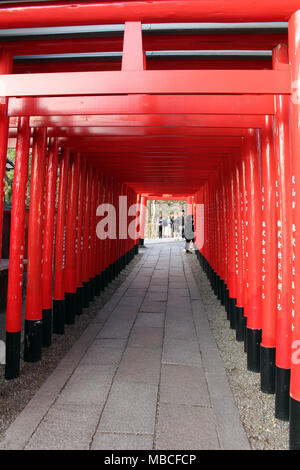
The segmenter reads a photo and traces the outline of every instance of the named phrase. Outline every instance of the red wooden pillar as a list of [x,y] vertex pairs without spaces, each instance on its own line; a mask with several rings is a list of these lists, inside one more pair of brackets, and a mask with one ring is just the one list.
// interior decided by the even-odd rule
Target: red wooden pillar
[[[0,194],[2,195],[0,198],[0,254],[2,251],[2,235],[3,213],[4,197],[5,175],[6,168],[7,150],[8,137],[9,119],[7,115],[8,107],[8,98],[4,97],[1,97],[0,102],[0,177],[1,187]],[[0,48],[0,74],[8,74],[12,73],[13,57],[10,51],[9,51],[4,48]]]
[[[290,96],[275,95],[275,153],[277,169],[277,248],[278,268],[277,291],[277,313],[275,346],[276,344],[276,357],[275,416],[280,419],[289,420],[289,400],[291,353],[291,322],[292,300],[292,257],[293,253],[291,241],[292,236],[291,177],[290,124]],[[286,45],[280,44],[273,50],[273,68],[278,69],[288,63],[288,49]]]
[[83,226],[83,250],[82,254],[83,258],[83,278],[84,296],[84,300],[83,307],[88,307],[90,300],[90,280],[89,261],[90,229],[91,199],[92,177],[92,166],[87,164],[86,182],[85,191],[84,209]]
[[229,164],[228,195],[228,209],[229,213],[228,222],[229,226],[228,229],[228,278],[229,300],[229,315],[230,325],[232,329],[236,329],[236,310],[237,288],[235,245],[235,195],[235,174],[234,161],[230,160]]
[[141,236],[140,241],[140,245],[144,245],[145,232],[146,226],[146,220],[147,202],[147,197],[143,196],[141,198],[141,206],[140,225],[141,228],[140,231]]
[[66,314],[65,318],[66,324],[73,324],[75,321],[77,299],[76,292],[77,287],[76,278],[76,265],[77,259],[76,254],[78,210],[78,192],[79,182],[80,160],[80,154],[77,152],[71,155],[69,170],[68,197],[67,204],[66,227],[66,251],[65,274],[65,298]]
[[83,216],[85,196],[86,174],[86,162],[83,158],[80,163],[79,187],[78,190],[78,210],[77,233],[76,258],[77,258],[76,265],[76,271],[77,299],[76,314],[82,314],[83,302],[83,297],[84,291],[82,282],[83,278],[83,272],[82,274],[83,266],[83,231],[84,221]]
[[137,206],[136,215],[136,223],[135,238],[134,245],[135,243],[134,250],[134,254],[138,254],[139,242],[139,237],[138,235],[140,231],[140,217],[141,213],[140,204],[141,196],[140,194],[136,194],[136,208]]
[[58,151],[58,145],[57,138],[52,138],[48,154],[46,181],[46,189],[45,212],[44,229],[43,250],[42,303],[43,329],[43,346],[48,348],[51,344],[52,330],[52,309],[53,287],[53,257],[54,235],[55,207],[57,183]]
[[47,132],[46,128],[35,128],[33,138],[31,175],[30,188],[30,200],[29,215],[28,240],[27,290],[26,295],[25,326],[24,351],[24,361],[29,362],[34,362],[41,359],[42,337],[42,248],[43,244],[44,204],[46,164],[46,146]]
[[15,161],[12,202],[10,237],[9,264],[7,298],[6,321],[6,354],[5,379],[12,379],[19,376],[22,311],[22,296],[23,274],[24,249],[25,239],[26,199],[28,172],[30,136],[29,117],[20,117],[18,124],[18,132]]
[[95,278],[96,272],[96,223],[97,196],[98,178],[98,170],[94,168],[93,171],[93,176],[91,194],[91,216],[90,221],[91,225],[90,232],[90,257],[89,259],[90,271],[91,299],[92,301],[96,293],[96,282]]
[[235,254],[237,283],[236,312],[236,337],[237,341],[244,341],[245,337],[244,318],[243,289],[244,291],[243,276],[243,224],[242,220],[243,216],[243,207],[242,189],[241,159],[241,155],[238,155],[235,162],[235,174],[234,178],[235,180],[234,184],[235,190]]
[[69,149],[64,149],[62,157],[59,166],[59,179],[58,198],[56,220],[55,252],[55,265],[54,288],[53,311],[53,332],[57,334],[64,334],[65,316],[65,247],[65,233],[66,211],[66,205],[69,169],[69,162],[70,154]]
[[300,161],[299,157],[300,147],[300,133],[299,129],[300,111],[300,9],[291,16],[289,23],[289,32],[288,36],[289,52],[289,60],[291,68],[292,91],[291,100],[291,139],[292,161],[292,187],[295,194],[293,197],[293,238],[295,262],[292,287],[291,346],[292,350],[291,359],[290,404],[290,449],[300,450],[300,288],[300,271],[299,267],[300,257],[300,173]]
[[244,316],[243,320],[244,324],[244,351],[247,352],[247,312],[246,308],[247,300],[247,271],[248,267],[247,248],[247,229],[248,231],[247,223],[248,201],[247,193],[246,188],[246,145],[244,145],[242,149],[241,157],[240,162],[240,186],[241,208],[241,220],[242,242],[242,252],[243,256],[242,265],[242,271],[243,287],[241,303],[242,303],[244,311]]
[[261,150],[262,172],[262,226],[261,230],[262,276],[262,334],[260,363],[261,373],[261,390],[266,393],[275,393],[275,363],[276,329],[277,263],[276,217],[275,184],[276,168],[274,154],[274,136],[273,131],[274,125],[272,116],[265,116],[265,126],[261,131]]
[[245,167],[246,181],[247,204],[246,221],[247,226],[246,231],[247,238],[246,243],[247,269],[246,275],[247,289],[247,300],[246,304],[247,322],[247,365],[248,369],[256,372],[260,372],[260,352],[262,321],[261,277],[261,190],[259,168],[260,150],[258,144],[258,136],[257,131],[250,129],[247,139]]
[[[96,232],[96,238],[95,242],[96,246],[96,252],[95,259],[96,257],[96,262],[95,289],[95,293],[97,297],[101,294],[102,286],[102,279],[101,274],[102,270],[101,265],[101,241],[99,237],[98,237]],[[98,207],[102,204],[102,190],[103,180],[103,176],[99,171],[98,175],[97,192],[97,196],[96,213],[97,215],[97,211]]]

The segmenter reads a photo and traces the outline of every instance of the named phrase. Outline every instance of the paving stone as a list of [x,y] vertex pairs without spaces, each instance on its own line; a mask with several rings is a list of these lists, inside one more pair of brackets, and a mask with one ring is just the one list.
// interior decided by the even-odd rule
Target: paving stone
[[168,285],[162,285],[156,284],[158,285],[153,285],[151,284],[148,289],[149,294],[150,293],[155,292],[167,292],[168,290]]
[[87,450],[91,441],[97,425],[102,410],[102,406],[88,405],[67,405],[69,404],[59,405],[57,404],[52,407],[47,415],[41,423],[27,445],[25,449],[44,450]]
[[189,290],[186,288],[169,288],[168,293],[170,299],[180,297],[189,297]]
[[153,292],[151,293],[147,293],[144,300],[146,302],[151,301],[149,302],[156,301],[167,301],[168,297],[168,293],[166,292]]
[[145,327],[139,327],[135,325],[131,332],[128,343],[128,347],[144,348],[157,349],[161,349],[163,340],[163,329],[158,327],[153,328],[144,326]]
[[166,310],[166,302],[160,301],[155,302],[153,301],[144,301],[140,308],[140,312],[147,312],[160,313],[164,313]]
[[149,435],[120,434],[103,433],[97,432],[94,437],[92,446],[91,447],[92,450],[131,450],[129,451],[138,450],[152,450],[153,446],[153,436]]
[[116,365],[104,366],[98,366],[83,364],[78,367],[70,379],[61,393],[57,401],[58,404],[97,405],[104,405],[117,367]]
[[110,321],[108,320],[107,322],[97,336],[97,338],[120,338],[120,339],[128,337],[133,323],[134,322],[126,320]]
[[160,450],[215,450],[220,448],[213,413],[211,409],[207,407],[184,405],[168,404],[160,403],[159,410],[156,442],[155,449]]
[[135,324],[136,327],[152,327],[161,328],[164,326],[165,318],[164,314],[156,313],[140,312],[137,317]]
[[205,376],[203,368],[190,366],[178,365],[169,365],[163,364],[161,371],[160,396],[160,402],[163,403],[184,404],[195,405],[210,406],[209,395]]
[[161,353],[161,348],[156,350],[152,349],[139,348],[127,347],[124,354],[115,377],[115,381],[130,382],[137,382],[145,384],[158,384],[160,375]]
[[157,385],[153,385],[137,383],[114,382],[106,405],[103,412],[97,432],[120,433],[131,433],[148,434],[153,435],[155,426],[156,408],[157,393],[158,389]]
[[195,328],[191,320],[173,318],[171,317],[167,317],[165,325],[165,337],[167,338],[180,339],[188,341],[197,341],[197,338]]
[[120,308],[124,306],[129,307],[136,307],[138,308],[141,304],[144,298],[144,295],[140,296],[131,296],[123,297],[120,301],[117,308]]
[[121,359],[123,352],[124,348],[116,347],[113,346],[109,347],[107,345],[103,345],[101,341],[95,340],[91,346],[83,357],[80,364],[83,365],[114,365],[112,364],[118,365]]
[[225,450],[250,450],[250,445],[243,426],[240,420],[238,410],[235,404],[234,400],[227,377],[223,374],[210,374],[206,374],[212,404],[215,416],[218,432],[221,448]]
[[132,288],[130,287],[125,293],[125,297],[134,296],[144,296],[146,294],[147,290],[146,288]]
[[166,364],[175,364],[198,365],[202,365],[199,349],[198,343],[195,341],[189,341],[177,339],[169,338],[165,338],[163,350],[162,362]]

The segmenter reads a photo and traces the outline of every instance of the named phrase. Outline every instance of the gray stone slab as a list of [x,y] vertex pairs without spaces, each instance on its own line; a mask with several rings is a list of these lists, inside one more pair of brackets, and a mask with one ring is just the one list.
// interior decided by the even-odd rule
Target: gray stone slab
[[157,393],[158,389],[157,385],[153,385],[137,383],[114,382],[113,386],[109,395],[108,400],[103,412],[97,432],[120,433],[131,433],[148,434],[153,435],[155,426],[156,408]]
[[127,347],[124,354],[115,377],[115,381],[128,382],[136,382],[146,384],[158,384],[160,375],[161,355],[161,349],[148,349]]
[[164,278],[152,277],[151,283],[150,283],[149,287],[153,288],[151,287],[155,286],[160,285],[168,286],[169,283],[167,278]]
[[226,376],[222,374],[206,374],[212,404],[215,416],[221,448],[225,450],[250,450],[251,448],[243,426],[240,420],[239,412],[237,408]]
[[132,330],[129,338],[128,345],[130,347],[140,348],[161,349],[163,340],[163,328],[151,327],[139,327],[135,325]]
[[180,297],[189,297],[189,290],[186,288],[169,288],[168,293],[170,299]]
[[158,450],[213,450],[220,449],[213,413],[211,409],[207,407],[185,405],[167,404],[161,403],[159,408],[156,443],[154,447]]
[[123,297],[120,301],[117,308],[120,308],[124,306],[129,307],[139,307],[141,304],[144,298],[144,295],[140,296],[135,296]]
[[124,348],[116,347],[113,346],[109,347],[107,345],[103,345],[101,341],[95,340],[86,353],[83,357],[80,364],[83,365],[118,365],[121,359],[123,352]]
[[135,324],[136,327],[152,327],[161,328],[164,326],[165,316],[164,314],[156,313],[140,312],[137,317]]
[[161,371],[160,394],[160,402],[165,403],[195,405],[210,406],[210,403],[206,379],[204,371],[201,367],[197,367],[181,365],[167,365],[163,364]]
[[201,354],[205,370],[208,373],[226,374],[224,367],[224,364],[220,356],[218,349],[201,348]]
[[155,302],[153,301],[144,301],[140,308],[140,312],[147,312],[160,313],[164,313],[166,310],[166,302],[160,301]]
[[134,296],[144,296],[146,294],[147,290],[146,288],[131,288],[131,287],[124,293],[125,297]]
[[166,338],[164,342],[163,351],[162,362],[165,364],[175,364],[198,365],[202,365],[202,361],[200,355],[198,343],[195,341],[189,341],[177,339],[170,338]]
[[155,292],[167,292],[168,290],[168,286],[167,284],[163,285],[157,284],[151,284],[148,289],[149,294],[150,293]]
[[125,320],[111,321],[110,323],[109,319],[97,336],[97,338],[120,338],[118,339],[126,338],[128,337],[133,323],[132,321]]
[[188,341],[197,341],[197,338],[195,328],[191,320],[182,319],[174,318],[168,316],[166,319],[165,328],[165,337],[167,338],[180,339]]
[[103,433],[97,432],[94,437],[91,449],[94,450],[152,450],[153,448],[153,436],[149,435],[125,434],[119,434]]
[[91,441],[99,420],[100,414],[102,410],[102,406],[82,405],[81,406],[64,404],[65,405],[54,405],[39,426],[27,445],[25,449],[38,450],[87,450]]
[[67,404],[88,405],[101,405],[103,406],[107,398],[114,374],[117,366],[109,365],[111,366],[97,366],[84,364],[78,367],[77,368],[61,393],[56,403],[60,405]]
[[166,292],[150,292],[152,293],[147,293],[145,297],[145,302],[151,301],[149,302],[156,301],[167,301],[168,297],[168,293]]

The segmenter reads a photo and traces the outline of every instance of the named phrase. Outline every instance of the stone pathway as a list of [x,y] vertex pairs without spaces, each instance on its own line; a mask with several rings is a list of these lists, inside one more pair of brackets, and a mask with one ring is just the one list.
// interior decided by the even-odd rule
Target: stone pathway
[[69,449],[144,450],[250,449],[229,385],[223,364],[209,326],[206,313],[194,278],[186,258],[182,243],[150,244],[140,250],[144,255],[125,281],[101,310],[80,338],[7,431],[4,441],[0,442],[0,449]]

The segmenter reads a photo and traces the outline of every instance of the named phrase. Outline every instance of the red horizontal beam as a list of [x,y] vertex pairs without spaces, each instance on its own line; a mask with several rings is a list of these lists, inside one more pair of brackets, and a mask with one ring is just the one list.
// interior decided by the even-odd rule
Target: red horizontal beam
[[[53,127],[47,128],[47,133],[48,137],[77,137],[116,136],[172,136],[176,135],[179,136],[247,136],[247,130],[245,129],[225,128],[227,129],[192,127],[127,127]],[[17,137],[17,129],[14,128],[9,130],[9,138]]]
[[286,21],[294,11],[299,10],[299,0],[289,0],[275,2],[271,0],[262,0],[258,2],[254,0],[247,0],[243,2],[236,0],[187,0],[154,0],[150,1],[123,1],[85,3],[67,4],[53,4],[41,3],[28,6],[16,4],[12,6],[1,8],[0,28],[9,28],[39,27],[58,26],[102,24],[120,24],[126,21],[159,22],[234,22],[257,21]]
[[[217,70],[255,70],[272,70],[272,62],[271,58],[251,60],[242,58],[230,59],[222,58],[214,59],[200,58],[194,59],[181,57],[180,59],[173,59],[169,58],[165,60],[161,59],[152,59],[146,61],[146,70],[206,70],[210,69]],[[13,74],[34,73],[54,73],[100,71],[120,71],[121,67],[121,61],[111,60],[98,61],[100,60],[86,61],[79,60],[75,61],[71,61],[59,62],[61,61],[14,63],[13,70]]]
[[191,95],[177,95],[175,100],[173,96],[167,95],[128,95],[126,96],[100,96],[62,97],[16,98],[10,98],[9,103],[8,112],[9,116],[20,116],[24,115],[37,116],[80,115],[94,115],[101,114],[105,115],[166,114],[227,114],[248,115],[253,114],[257,115],[274,114],[275,112],[273,95],[255,95],[247,96],[235,95],[231,96],[225,95],[211,95],[207,96]]
[[42,74],[6,75],[0,75],[0,96],[14,96],[83,95],[145,94],[259,94],[289,94],[291,90],[291,79],[289,70],[246,70],[237,70],[233,72],[229,70],[195,70],[191,71],[187,70],[163,71],[82,72]]
[[[182,50],[235,50],[237,47],[237,37],[238,39],[238,50],[272,50],[276,45],[287,42],[287,34],[283,32],[277,33],[265,33],[261,31],[255,34],[247,32],[240,31],[237,33],[231,33],[222,32],[217,34],[189,33],[157,34],[143,35],[143,44],[145,51]],[[123,48],[123,35],[119,36],[76,38],[67,38],[45,39],[41,38],[34,40],[3,42],[13,55],[79,53],[90,52],[121,52]],[[153,59],[147,61],[151,63]]]
[[[190,115],[182,114],[166,114],[162,115],[156,114],[144,114],[140,115],[98,115],[60,116],[34,116],[30,118],[30,127],[47,127],[53,129],[53,126],[62,128],[71,127],[78,129],[86,127],[91,128],[106,128],[115,127],[119,128],[124,127],[138,127],[161,126],[165,128],[171,127],[182,126],[204,128],[210,129],[215,128],[234,128],[238,129],[249,128],[262,128],[265,123],[265,117],[261,115],[204,115],[194,114]],[[17,128],[19,120],[15,117],[10,117],[10,128]],[[82,134],[82,130],[77,132]],[[48,136],[50,131],[48,130]]]

